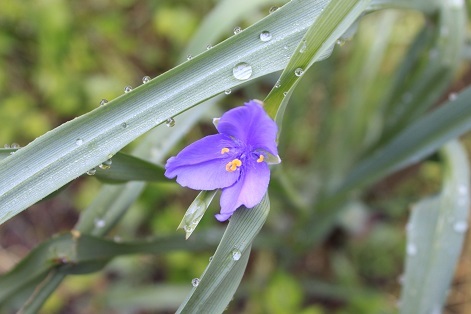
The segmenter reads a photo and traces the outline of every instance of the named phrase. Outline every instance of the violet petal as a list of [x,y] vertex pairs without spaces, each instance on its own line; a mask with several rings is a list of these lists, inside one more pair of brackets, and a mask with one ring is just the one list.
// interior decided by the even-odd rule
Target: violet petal
[[246,145],[256,149],[265,149],[273,155],[278,155],[276,142],[277,128],[276,124],[268,115],[260,104],[253,100],[248,102],[243,106],[232,109],[223,114],[218,123],[217,128],[219,132],[237,139]]
[[[236,144],[229,136],[222,134],[216,134],[207,136],[193,143],[186,147],[176,156],[169,159],[165,167],[167,170],[171,170],[177,167],[192,165],[218,159],[226,159],[230,155],[221,153],[222,148],[237,149]],[[174,176],[166,176],[170,178]]]
[[244,172],[241,176],[238,182],[233,185],[223,189],[222,192],[220,201],[221,209],[220,214],[216,215],[216,218],[221,221],[227,220],[233,213],[236,209],[242,205],[246,206],[247,208],[251,208],[259,204],[267,190],[270,177],[270,171],[268,165],[264,162],[259,163],[254,162],[244,167]]

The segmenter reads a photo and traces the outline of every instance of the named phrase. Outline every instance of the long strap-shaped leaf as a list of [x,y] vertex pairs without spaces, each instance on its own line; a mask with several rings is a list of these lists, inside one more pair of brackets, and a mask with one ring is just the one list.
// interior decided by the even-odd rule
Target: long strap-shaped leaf
[[463,245],[465,234],[468,228],[469,194],[469,168],[466,150],[458,142],[454,141],[447,144],[442,151],[445,162],[445,173],[443,190],[439,196],[426,199],[414,206],[408,226],[406,267],[400,305],[401,313],[406,314],[418,314],[441,313],[461,250]]
[[198,284],[188,297],[186,301],[180,306],[178,313],[222,313],[232,298],[244,273],[253,240],[260,230],[265,222],[269,211],[269,200],[266,194],[261,203],[252,209],[241,208],[236,211],[232,217],[224,235],[212,259]]
[[[256,24],[204,53],[118,98],[45,134],[0,163],[0,223],[2,223],[63,185],[116,154],[124,146],[162,122],[213,96],[242,83],[241,78],[252,79],[283,69],[287,63],[286,55],[290,55],[306,30],[315,20],[328,1],[294,0]],[[251,68],[251,75],[245,76],[233,75],[233,68],[242,62]],[[260,34],[264,31],[270,31],[273,38],[269,41],[260,41]]]
[[118,256],[133,254],[163,254],[177,250],[192,251],[198,251],[207,250],[216,246],[222,233],[214,229],[206,232],[199,232],[199,239],[185,240],[180,234],[158,238],[151,241],[129,242],[120,243],[77,232],[61,235],[44,242],[35,249],[9,272],[0,277],[0,307],[10,301],[14,297],[29,289],[34,284],[49,275],[61,277],[65,274],[74,273],[85,273],[99,270],[111,259]]
[[471,99],[471,88],[467,88],[454,99],[444,104],[439,108],[425,116],[407,128],[399,134],[387,145],[359,163],[348,176],[343,186],[341,187],[341,191],[345,191],[349,190],[354,186],[359,186],[370,183],[391,173],[417,162],[431,154],[448,141],[457,137],[471,130],[471,108],[469,99]]

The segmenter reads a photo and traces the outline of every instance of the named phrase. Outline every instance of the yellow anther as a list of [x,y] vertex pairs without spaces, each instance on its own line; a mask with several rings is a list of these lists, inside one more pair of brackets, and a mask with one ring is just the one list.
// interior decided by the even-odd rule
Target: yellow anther
[[229,152],[229,149],[227,148],[222,148],[221,150],[221,154],[223,154]]
[[258,163],[260,163],[264,161],[264,155],[260,155],[258,159],[257,160]]
[[242,163],[239,159],[235,159],[230,162],[227,163],[225,169],[229,172],[234,172],[239,167],[243,164]]

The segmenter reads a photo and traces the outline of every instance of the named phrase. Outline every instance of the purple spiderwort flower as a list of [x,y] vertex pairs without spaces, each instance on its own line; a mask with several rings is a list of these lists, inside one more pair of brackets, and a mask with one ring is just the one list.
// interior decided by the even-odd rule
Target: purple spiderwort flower
[[177,177],[176,181],[182,186],[197,190],[208,190],[223,189],[220,200],[221,210],[215,217],[220,221],[228,220],[236,209],[242,205],[251,208],[260,203],[267,190],[270,177],[269,163],[277,163],[281,161],[278,155],[276,140],[277,126],[264,110],[260,101],[251,100],[243,106],[232,109],[223,114],[220,119],[213,119],[219,134],[207,136],[189,145],[178,154],[167,161],[165,175],[169,178]]

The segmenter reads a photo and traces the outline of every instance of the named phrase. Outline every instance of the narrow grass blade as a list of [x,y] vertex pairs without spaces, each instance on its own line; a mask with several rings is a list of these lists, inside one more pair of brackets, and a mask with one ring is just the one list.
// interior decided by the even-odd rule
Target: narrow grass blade
[[400,313],[407,314],[418,314],[441,313],[450,285],[456,265],[462,249],[465,234],[468,228],[468,214],[470,202],[469,197],[469,167],[467,154],[463,146],[456,141],[447,144],[442,151],[445,164],[445,173],[443,190],[440,195],[422,201],[413,207],[411,216],[407,229],[406,265],[404,279],[404,285],[401,296]]
[[114,183],[112,184],[123,183],[129,181],[167,181],[167,179],[164,175],[164,168],[158,165],[130,155],[122,153],[119,153],[111,158],[112,163],[109,165],[110,169],[103,169],[100,167],[95,168],[96,172],[94,175],[97,179],[106,183]]
[[434,111],[426,115],[404,130],[393,139],[385,146],[372,154],[359,163],[351,172],[340,189],[340,191],[348,191],[355,187],[370,183],[393,172],[417,162],[433,153],[448,141],[457,137],[471,130],[471,107],[468,102],[471,96],[471,88],[467,88],[454,99],[447,102]]
[[179,306],[180,302],[188,294],[191,289],[191,285],[176,285],[165,283],[167,284],[155,284],[151,286],[141,286],[137,287],[131,284],[117,284],[107,290],[105,297],[105,303],[107,307],[121,313],[136,313],[143,310],[158,311],[172,311]]
[[[166,236],[149,241],[131,242],[117,242],[83,234],[77,231],[59,236],[43,243],[30,252],[26,257],[9,272],[0,277],[0,306],[4,305],[15,295],[31,287],[31,283],[35,283],[51,274],[52,277],[63,277],[63,274],[70,274],[89,273],[99,270],[112,258],[123,255],[136,254],[162,254],[177,250],[194,251],[206,250],[215,247],[222,233],[214,230],[200,232],[198,240],[185,240],[179,235]],[[48,280],[42,287],[51,285]]]
[[338,38],[347,31],[347,30],[365,10],[370,1],[368,0],[355,0],[351,1],[331,1],[322,11],[318,19],[316,19],[300,42],[296,44],[295,52],[290,56],[290,61],[284,70],[275,86],[264,101],[267,113],[281,125],[281,118],[277,117],[278,111],[283,112],[286,105],[284,99],[292,88],[293,89],[306,70],[327,53],[330,54]]
[[188,239],[196,228],[203,216],[211,202],[218,190],[212,191],[201,191],[189,207],[184,216],[181,222],[178,227],[184,230],[186,234],[185,238]]
[[464,10],[464,2],[459,5],[452,2],[445,1],[440,10],[436,22],[432,25],[426,25],[409,51],[398,72],[385,109],[384,118],[386,125],[385,133],[382,137],[381,142],[385,143],[393,136],[428,110],[443,94],[450,83],[461,61],[461,55],[465,41],[466,17]]
[[231,218],[225,233],[210,263],[196,286],[188,297],[179,308],[178,313],[222,313],[232,298],[239,284],[244,272],[253,240],[262,227],[267,217],[269,210],[269,199],[266,195],[260,204],[251,209],[239,208]]

